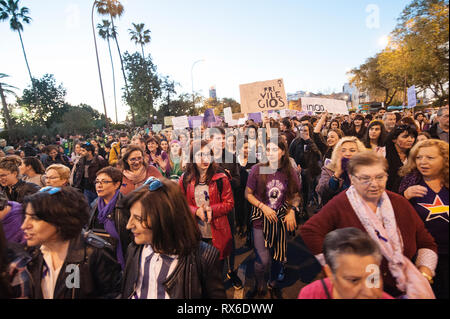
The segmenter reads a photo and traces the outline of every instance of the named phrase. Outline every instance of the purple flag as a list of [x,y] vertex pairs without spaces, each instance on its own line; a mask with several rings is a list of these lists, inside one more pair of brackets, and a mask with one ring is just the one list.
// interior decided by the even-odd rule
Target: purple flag
[[248,114],[248,118],[249,120],[253,120],[256,123],[262,123],[262,115],[259,111],[258,113],[250,113]]

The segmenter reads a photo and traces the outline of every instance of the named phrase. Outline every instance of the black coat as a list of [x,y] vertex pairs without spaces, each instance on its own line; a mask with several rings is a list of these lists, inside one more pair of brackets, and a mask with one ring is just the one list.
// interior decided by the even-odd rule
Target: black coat
[[[121,268],[113,256],[113,252],[108,247],[100,248],[94,247],[87,243],[81,233],[78,237],[70,241],[68,252],[59,274],[54,291],[54,299],[110,299],[118,297],[120,293],[121,273]],[[33,294],[32,299],[43,299],[41,285],[44,263],[44,258],[39,248],[35,248],[32,252],[32,260],[28,263],[27,267],[33,279]],[[73,279],[76,267],[79,269],[79,288],[69,288],[65,282],[75,283]]]
[[317,146],[312,139],[305,140],[299,137],[294,140],[291,144],[289,150],[289,156],[295,160],[296,164],[301,166],[302,170],[306,175],[308,179],[313,179],[321,173],[321,169],[319,164],[322,157],[321,153]]
[[87,183],[88,183],[87,187],[83,187],[82,182],[84,175],[85,171],[86,159],[85,157],[80,158],[76,165],[73,180],[73,187],[80,189],[87,189],[91,191],[95,192],[95,185],[96,173],[100,170],[109,164],[103,158],[95,155],[88,169],[88,179]]
[[16,184],[11,187],[4,187],[0,185],[0,190],[4,192],[7,197],[9,201],[15,201],[13,202],[23,203],[24,198],[29,195],[33,194],[39,191],[40,187],[37,185],[33,183],[26,182],[22,180],[19,180]]
[[386,186],[387,191],[388,190],[399,194],[399,187],[402,180],[398,173],[403,166],[403,162],[402,162],[394,145],[391,141],[386,144],[386,158],[388,162],[389,166],[388,171],[388,178]]
[[[179,258],[176,268],[165,282],[165,288],[171,299],[226,299],[226,295],[223,283],[222,274],[222,264],[219,258],[219,251],[214,247],[203,242],[200,242],[199,248],[188,256]],[[129,299],[133,296],[136,289],[139,276],[140,260],[143,246],[132,243],[128,248],[128,254],[126,264],[122,289],[122,299]]]
[[[124,258],[125,258],[127,249],[129,244],[133,242],[133,238],[131,232],[128,230],[126,228],[130,215],[129,210],[124,209],[121,205],[121,201],[124,196],[120,193],[117,199],[116,206],[112,214],[107,217],[114,221],[115,227],[120,239],[122,247]],[[93,204],[91,211],[91,216],[88,225],[88,230],[93,230],[94,228],[99,211],[98,210],[98,197]]]

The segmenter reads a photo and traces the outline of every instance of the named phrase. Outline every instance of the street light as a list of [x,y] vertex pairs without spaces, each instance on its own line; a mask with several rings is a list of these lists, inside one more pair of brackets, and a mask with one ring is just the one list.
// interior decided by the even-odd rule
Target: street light
[[193,102],[195,105],[194,89],[194,83],[193,72],[194,66],[198,63],[206,61],[204,59],[200,59],[202,60],[195,61],[192,66],[191,71],[191,76],[192,92],[192,96]]

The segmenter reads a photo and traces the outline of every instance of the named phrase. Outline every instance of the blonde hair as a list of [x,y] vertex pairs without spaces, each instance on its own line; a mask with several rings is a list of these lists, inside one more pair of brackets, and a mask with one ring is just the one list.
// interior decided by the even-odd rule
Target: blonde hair
[[45,173],[47,174],[49,170],[54,169],[58,174],[62,180],[69,180],[71,171],[70,170],[67,166],[60,164],[53,164],[46,168]]
[[326,167],[331,170],[334,171],[336,168],[339,157],[340,157],[339,154],[344,143],[355,143],[358,151],[358,154],[367,150],[363,143],[356,137],[352,136],[346,136],[339,140],[339,141],[334,148],[332,153],[331,160],[331,161]]
[[435,139],[427,139],[416,144],[410,151],[408,159],[407,164],[403,166],[399,172],[399,176],[405,176],[413,172],[417,172],[418,171],[416,162],[416,158],[418,153],[421,148],[428,147],[437,147],[441,156],[443,157],[444,164],[441,173],[441,177],[443,181],[446,188],[449,188],[449,144],[441,140]]

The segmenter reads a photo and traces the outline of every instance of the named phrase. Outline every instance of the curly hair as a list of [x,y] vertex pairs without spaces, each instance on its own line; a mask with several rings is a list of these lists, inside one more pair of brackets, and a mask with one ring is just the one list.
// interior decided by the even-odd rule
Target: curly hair
[[0,159],[0,169],[3,169],[8,171],[12,173],[17,173],[18,176],[20,172],[19,166],[23,165],[22,164],[22,160],[19,156],[13,155],[11,155]]
[[441,174],[442,179],[446,188],[449,188],[449,144],[441,140],[435,139],[430,139],[419,142],[410,151],[408,159],[407,164],[403,166],[399,172],[399,176],[405,176],[411,173],[417,173],[418,171],[416,162],[416,158],[418,153],[421,148],[428,147],[437,147],[441,156],[443,157],[444,165]]
[[336,168],[340,152],[343,144],[351,142],[356,144],[358,150],[358,154],[366,150],[366,147],[364,145],[357,137],[353,136],[346,136],[339,140],[339,141],[335,146],[331,157],[331,161],[327,166],[327,168],[334,171]]

